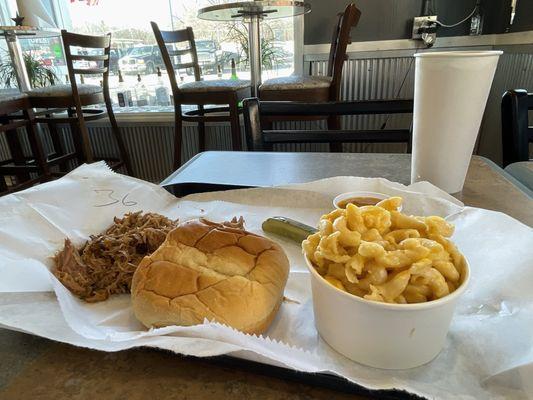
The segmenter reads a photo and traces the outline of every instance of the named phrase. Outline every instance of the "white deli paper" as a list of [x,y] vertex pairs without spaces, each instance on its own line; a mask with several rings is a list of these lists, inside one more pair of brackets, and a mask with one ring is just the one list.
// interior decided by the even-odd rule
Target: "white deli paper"
[[[399,389],[430,398],[526,398],[533,395],[533,235],[532,229],[501,213],[467,207],[430,184],[421,182],[408,187],[382,179],[340,177],[280,188],[264,188],[199,194],[177,199],[158,186],[111,172],[103,163],[82,166],[63,178],[0,199],[0,325],[75,345],[107,351],[115,351],[140,346],[149,346],[200,357],[227,354],[255,361],[307,372],[325,372],[339,375],[370,389]],[[454,240],[470,262],[472,275],[470,286],[459,302],[444,349],[436,359],[424,366],[402,371],[372,369],[351,361],[337,353],[321,340],[314,325],[310,284],[300,247],[292,242],[273,237],[285,250],[291,262],[291,270],[284,296],[296,301],[284,302],[274,322],[264,336],[247,335],[220,324],[209,322],[193,327],[170,327],[147,330],[135,320],[128,295],[114,296],[104,302],[89,305],[75,298],[47,271],[52,265],[51,255],[62,248],[65,236],[80,246],[92,234],[100,232],[109,226],[114,216],[137,210],[157,212],[182,221],[201,216],[218,221],[243,215],[248,230],[262,235],[261,224],[268,217],[282,215],[314,226],[320,216],[331,209],[331,201],[338,193],[355,190],[376,191],[404,197],[404,212],[422,215],[433,214],[445,216],[456,225]],[[54,290],[55,294],[39,292]]]

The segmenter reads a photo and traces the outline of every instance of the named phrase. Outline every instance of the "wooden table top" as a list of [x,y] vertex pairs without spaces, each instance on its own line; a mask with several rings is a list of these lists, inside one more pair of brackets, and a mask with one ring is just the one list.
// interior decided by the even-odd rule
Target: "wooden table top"
[[[369,397],[350,394],[254,372],[249,366],[231,366],[200,359],[190,358],[152,349],[135,349],[113,353],[107,353],[75,347],[18,332],[0,329],[0,399],[102,399],[201,399],[226,398],[237,399],[361,399]],[[264,153],[206,152],[198,156],[163,182],[169,184],[196,183],[203,182],[233,184],[253,186],[254,180],[260,177],[265,182],[292,183],[298,179],[302,182],[338,175],[380,176],[403,183],[409,182],[409,156],[401,154],[370,154]],[[464,189],[460,197],[465,204],[504,212],[529,225],[533,224],[533,200],[512,182],[504,172],[487,159],[473,156]]]

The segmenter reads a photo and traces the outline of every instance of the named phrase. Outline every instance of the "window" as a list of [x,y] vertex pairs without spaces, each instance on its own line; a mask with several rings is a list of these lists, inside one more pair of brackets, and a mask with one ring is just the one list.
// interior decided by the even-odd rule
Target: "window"
[[[133,104],[137,104],[135,97],[139,89],[138,74],[148,93],[148,102],[142,100],[141,105],[158,106],[156,90],[160,82],[157,77],[157,68],[162,69],[162,80],[170,94],[169,82],[150,25],[150,21],[156,21],[162,29],[180,29],[191,26],[194,31],[199,64],[201,68],[202,78],[206,80],[231,77],[231,60],[235,60],[238,78],[249,79],[248,46],[247,24],[240,22],[217,22],[201,20],[197,16],[198,9],[218,2],[211,0],[104,0],[87,2],[87,0],[55,0],[65,2],[69,23],[66,28],[82,33],[97,34],[112,32],[112,62],[110,82],[111,98],[118,104],[118,69],[122,73],[125,85],[129,87],[134,98]],[[262,22],[263,79],[292,74],[294,66],[294,19],[289,18]],[[186,82],[195,80],[191,69],[177,71],[178,81]],[[87,78],[86,83],[98,84]]]
[[[215,71],[213,64],[219,64],[225,77],[230,73],[231,59],[235,59],[239,78],[249,79],[248,42],[248,24],[240,21],[230,22],[216,22],[197,19],[197,9],[219,3],[211,0],[190,1],[184,0],[172,0],[172,24],[175,30],[189,26],[193,27],[195,36],[199,59],[203,59],[202,71],[208,80]],[[261,23],[261,38],[263,79],[291,74],[294,68],[294,21],[291,17],[283,19],[266,20]]]
[[[99,35],[112,31],[112,44],[110,64],[110,85],[111,97],[116,107],[140,104],[143,108],[159,106],[167,102],[158,100],[156,90],[162,83],[170,94],[169,83],[149,21],[156,21],[163,30],[180,29],[191,26],[194,31],[199,62],[203,80],[230,78],[232,59],[236,64],[238,78],[249,79],[248,40],[248,24],[241,22],[218,22],[201,20],[196,16],[199,8],[225,1],[209,0],[43,0],[44,6],[57,22],[58,26],[75,32]],[[291,74],[294,69],[294,32],[295,20],[290,18],[271,20],[261,22],[261,36],[263,79]],[[60,81],[65,82],[67,73],[59,35],[47,38],[21,40],[22,49],[40,64],[52,70]],[[0,0],[4,2],[2,16],[5,21],[5,14],[16,12],[16,0]],[[191,69],[176,71],[180,82],[194,81],[194,75]],[[133,101],[129,103],[119,102],[119,91],[129,90]],[[86,76],[84,82],[90,84],[100,85],[99,77]],[[158,68],[162,70],[162,79],[158,79],[157,72]],[[118,74],[120,69],[124,82],[120,84]],[[142,101],[138,102],[139,92],[143,92]]]

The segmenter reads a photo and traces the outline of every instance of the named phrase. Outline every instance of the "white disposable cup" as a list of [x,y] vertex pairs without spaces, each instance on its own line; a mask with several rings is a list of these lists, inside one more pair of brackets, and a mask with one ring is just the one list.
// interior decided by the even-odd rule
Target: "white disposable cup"
[[352,360],[373,367],[387,369],[405,369],[420,366],[434,359],[443,348],[457,301],[466,288],[469,280],[469,268],[466,258],[461,273],[462,283],[455,291],[440,299],[424,303],[410,304],[392,304],[370,301],[340,290],[327,282],[315,269],[309,259],[305,256],[311,279],[315,324],[320,335],[333,349]]
[[454,51],[452,52],[429,52],[416,54],[413,124],[411,183],[419,181],[428,181],[449,193],[456,193],[462,190],[473,150],[500,55],[503,51]]

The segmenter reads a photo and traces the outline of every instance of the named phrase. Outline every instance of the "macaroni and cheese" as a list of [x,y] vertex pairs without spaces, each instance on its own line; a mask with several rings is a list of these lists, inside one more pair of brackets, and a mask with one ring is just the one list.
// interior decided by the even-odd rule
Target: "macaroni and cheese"
[[460,285],[464,262],[463,256],[449,239],[454,231],[454,226],[439,216],[422,217],[405,215],[398,211],[402,202],[401,197],[392,197],[381,201],[374,206],[365,206],[359,207],[348,203],[345,209],[337,209],[321,217],[318,227],[318,232],[309,236],[302,244],[303,250],[318,272],[329,283],[339,289],[369,300],[391,303],[418,303],[438,299],[452,292]]

